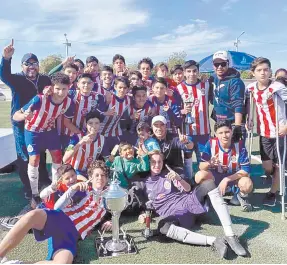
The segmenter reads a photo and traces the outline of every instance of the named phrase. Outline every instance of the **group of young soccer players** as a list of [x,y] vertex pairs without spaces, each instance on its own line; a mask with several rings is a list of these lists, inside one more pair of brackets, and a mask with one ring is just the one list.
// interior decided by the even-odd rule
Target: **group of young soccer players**
[[[163,218],[174,216],[185,210],[194,215],[200,214],[205,211],[203,196],[209,196],[223,226],[226,236],[223,242],[211,237],[202,238],[195,234],[190,234],[190,238],[183,236],[185,232],[176,227],[189,227],[181,224],[181,219],[165,221],[159,228],[162,234],[181,241],[194,244],[216,245],[223,258],[227,250],[222,246],[227,242],[238,255],[245,256],[246,252],[234,241],[229,214],[219,197],[232,192],[231,204],[242,206],[243,211],[253,211],[247,195],[253,191],[253,185],[250,175],[250,166],[249,155],[245,146],[246,135],[245,126],[249,131],[253,126],[254,116],[250,110],[250,101],[255,105],[260,143],[260,153],[266,175],[272,176],[272,186],[265,198],[264,205],[275,206],[279,183],[278,156],[283,154],[284,144],[283,140],[287,133],[286,105],[287,101],[287,70],[281,69],[276,74],[277,81],[271,80],[271,62],[265,58],[257,58],[252,64],[251,70],[257,80],[245,88],[243,82],[237,95],[220,95],[226,83],[239,76],[235,76],[229,79],[219,75],[217,84],[213,79],[206,80],[200,77],[199,64],[193,60],[186,61],[183,65],[176,65],[169,69],[166,63],[160,63],[155,66],[150,58],[143,58],[138,64],[138,70],[130,71],[126,66],[124,57],[117,53],[113,58],[113,67],[104,66],[99,70],[99,60],[94,56],[88,57],[85,65],[81,60],[70,57],[51,71],[51,86],[45,88],[42,94],[35,96],[30,102],[13,114],[13,121],[25,121],[25,140],[29,158],[28,172],[32,193],[32,207],[44,208],[25,215],[26,223],[25,229],[17,224],[8,236],[17,240],[12,245],[7,238],[0,243],[0,258],[18,243],[29,229],[34,229],[36,240],[43,240],[52,236],[53,224],[61,222],[70,226],[69,232],[72,238],[70,243],[54,240],[51,244],[55,247],[48,258],[63,262],[71,262],[76,252],[74,244],[79,233],[83,239],[105,214],[105,209],[101,206],[99,193],[107,186],[108,168],[112,168],[121,182],[121,187],[128,188],[135,175],[141,172],[152,172],[146,174],[147,196],[152,202],[153,210]],[[169,150],[162,150],[162,146],[153,133],[156,126],[163,126],[168,134],[172,135],[188,148],[181,151],[185,174],[182,175],[168,165],[167,183],[163,177],[158,177],[164,167],[165,156],[161,154]],[[40,193],[38,186],[40,153],[48,149],[52,158],[52,184]],[[223,71],[229,65],[225,57],[214,56],[214,67]],[[192,201],[201,210],[195,210],[190,198],[182,205],[182,198],[191,190],[190,184],[196,187]],[[209,108],[216,100],[215,117],[214,134],[211,129]],[[232,98],[233,118],[222,115],[229,111],[224,97]],[[193,151],[199,168],[197,172],[193,173]],[[238,92],[235,82],[228,85],[233,94]],[[101,225],[107,229],[111,228],[110,221],[104,221]],[[238,111],[241,115],[241,124],[236,124],[238,117]],[[280,155],[277,151],[276,141],[279,141]],[[56,212],[47,209],[63,209]],[[174,196],[180,201],[177,205]],[[239,105],[238,97],[242,100]],[[217,106],[222,103],[221,109]]]

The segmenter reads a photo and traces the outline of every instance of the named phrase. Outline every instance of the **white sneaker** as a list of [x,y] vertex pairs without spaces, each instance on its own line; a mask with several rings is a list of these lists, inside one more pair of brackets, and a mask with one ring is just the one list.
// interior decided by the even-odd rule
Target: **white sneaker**
[[5,257],[1,259],[0,260],[0,264],[22,264],[22,262],[18,260],[9,260]]

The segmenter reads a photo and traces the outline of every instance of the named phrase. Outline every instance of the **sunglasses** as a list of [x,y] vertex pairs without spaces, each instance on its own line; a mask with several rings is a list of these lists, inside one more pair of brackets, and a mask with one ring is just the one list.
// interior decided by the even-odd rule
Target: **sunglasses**
[[26,66],[39,66],[39,63],[37,62],[32,62],[34,63],[28,62],[24,62],[23,65]]
[[220,63],[215,63],[213,64],[217,69],[220,65],[222,67],[226,67],[227,66],[227,62],[222,62]]

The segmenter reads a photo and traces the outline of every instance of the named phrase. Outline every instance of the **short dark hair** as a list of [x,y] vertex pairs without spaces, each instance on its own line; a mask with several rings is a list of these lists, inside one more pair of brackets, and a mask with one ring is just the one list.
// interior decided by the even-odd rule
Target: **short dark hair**
[[89,73],[84,73],[80,75],[79,75],[77,79],[77,81],[78,81],[83,78],[88,78],[92,80],[93,80],[93,78],[91,74]]
[[116,87],[118,83],[121,82],[123,82],[129,89],[130,83],[127,77],[121,76],[117,77],[116,77],[114,81]]
[[50,76],[51,81],[52,85],[59,84],[63,84],[70,85],[70,81],[69,76],[63,73],[59,72],[56,73]]
[[196,66],[199,71],[199,63],[197,63],[197,62],[193,60],[188,60],[190,61],[185,61],[185,63],[183,65],[183,69],[185,70],[190,67],[192,66]]
[[166,87],[168,87],[168,84],[165,78],[161,77],[155,77],[154,82],[153,80],[152,86],[153,86],[157,83],[161,83],[162,84]]
[[100,160],[96,160],[92,162],[89,167],[87,171],[89,179],[90,178],[92,178],[94,170],[98,168],[102,169],[103,170],[105,174],[107,179],[108,179],[110,171],[109,167],[107,167],[104,161]]
[[113,68],[109,66],[105,65],[102,67],[102,68],[101,72],[105,71],[110,72],[113,74]]
[[143,59],[139,61],[138,65],[138,69],[140,69],[141,64],[144,63],[149,64],[151,70],[154,66],[154,65],[152,61],[149,57],[147,57],[143,58]]
[[176,70],[180,70],[183,71],[183,69],[182,65],[178,64],[174,65],[170,70],[170,74],[173,75],[174,74]]
[[224,127],[229,127],[227,128],[232,129],[231,122],[228,120],[219,120],[221,121],[217,121],[214,126],[214,131],[216,132],[219,128]]
[[78,73],[79,68],[78,67],[75,63],[68,63],[63,67],[63,71],[64,70],[68,68],[72,68],[76,70]]
[[144,131],[148,132],[152,132],[151,129],[150,125],[146,122],[140,121],[142,122],[139,122],[136,128],[137,133],[138,133],[144,130]]
[[119,147],[119,152],[120,154],[124,146],[130,146],[132,149],[132,144],[131,144],[127,142],[120,142]]
[[87,64],[91,62],[95,62],[98,63],[99,62],[98,59],[94,56],[89,56],[88,58],[87,56],[86,63]]
[[81,64],[84,69],[85,66],[84,62],[80,59],[75,59],[74,62],[77,62]]
[[263,57],[259,57],[255,59],[252,61],[250,69],[253,73],[258,65],[266,63],[269,67],[270,69],[271,67],[271,63],[269,59]]
[[136,92],[139,91],[143,91],[147,92],[147,87],[143,86],[134,86],[132,89],[132,95],[135,96]]
[[164,66],[168,72],[168,65],[166,63],[162,62],[160,63],[158,63],[155,67],[155,71],[157,72],[158,71],[160,67]]
[[275,73],[275,78],[280,72],[284,72],[287,76],[287,70],[283,68],[278,68],[280,69],[277,69]]
[[76,172],[72,165],[68,164],[64,164],[60,166],[57,170],[57,174],[58,174],[60,178],[66,173],[70,171],[72,171],[76,173]]
[[142,75],[141,72],[140,72],[136,70],[135,71],[131,71],[129,74],[129,77],[131,77],[131,75],[138,75],[136,76],[140,79],[142,79]]
[[125,58],[123,56],[119,54],[115,54],[113,57],[113,61],[112,59],[113,63],[117,60],[122,60],[124,63],[125,65]]
[[86,122],[87,122],[91,119],[95,118],[99,119],[100,123],[101,122],[103,121],[103,117],[102,116],[99,112],[98,110],[93,110],[88,113],[87,114],[85,117]]

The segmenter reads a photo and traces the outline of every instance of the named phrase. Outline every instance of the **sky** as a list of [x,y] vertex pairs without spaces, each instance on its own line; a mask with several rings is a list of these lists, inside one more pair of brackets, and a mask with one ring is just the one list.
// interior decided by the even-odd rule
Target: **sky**
[[12,62],[12,72],[20,71],[20,62],[23,55],[28,52],[35,53],[40,60],[51,54],[59,54],[65,57],[65,32],[71,45],[69,56],[75,55],[84,61],[89,55],[94,55],[104,64],[110,64],[115,53],[123,54],[127,63],[136,63],[143,57],[151,57],[154,63],[165,61],[174,52],[186,51],[188,59],[200,60],[218,50],[235,50],[234,41],[244,30],[246,32],[240,37],[239,50],[257,56],[264,56],[271,60],[273,70],[283,67],[287,69],[287,36],[286,32],[287,0],[178,0],[174,1],[160,0],[80,0],[11,0],[1,1],[0,18],[0,45],[2,50],[14,38],[15,53]]

